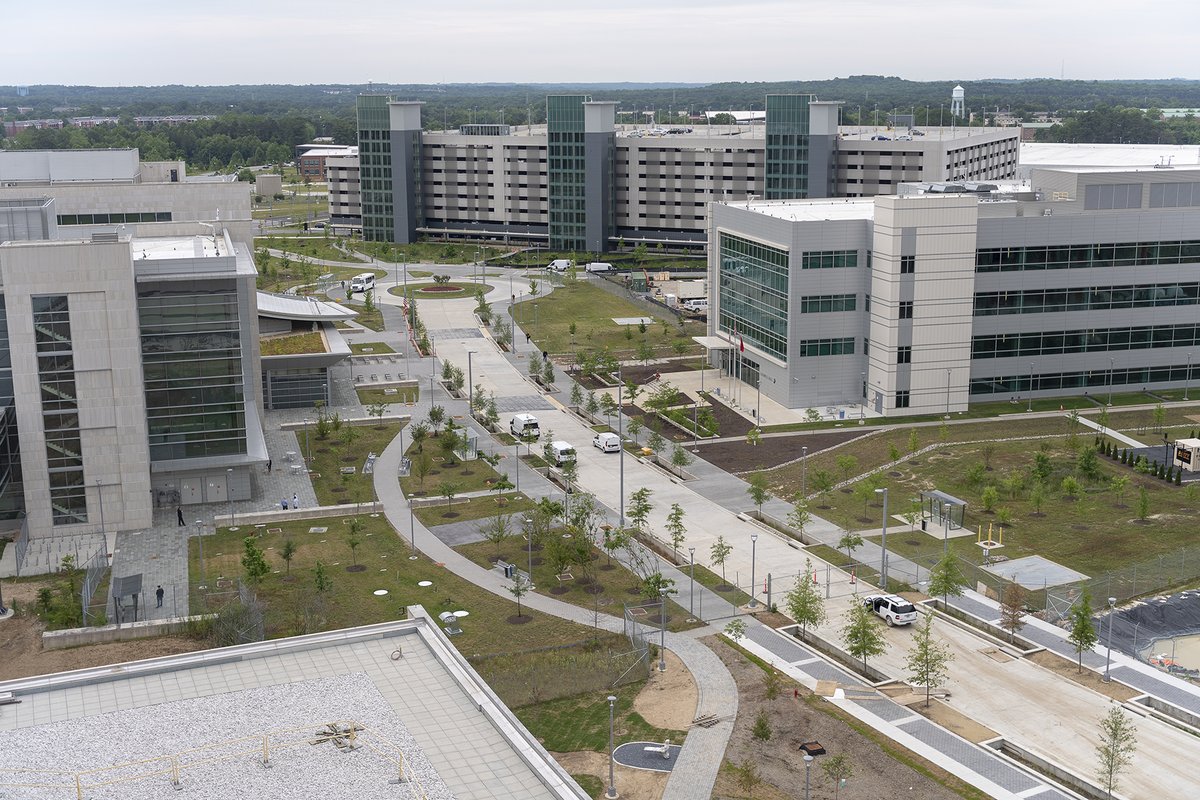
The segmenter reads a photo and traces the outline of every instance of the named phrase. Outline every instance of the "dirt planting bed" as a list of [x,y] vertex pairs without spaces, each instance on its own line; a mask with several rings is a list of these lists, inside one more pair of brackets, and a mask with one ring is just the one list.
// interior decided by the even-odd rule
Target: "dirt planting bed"
[[[758,445],[751,445],[744,441],[705,443],[701,442],[698,454],[704,459],[728,472],[737,473],[767,469],[802,457],[802,447],[807,446],[809,456],[835,445],[863,435],[867,432],[859,429],[824,433],[762,438]],[[726,435],[724,425],[721,429],[722,436]]]

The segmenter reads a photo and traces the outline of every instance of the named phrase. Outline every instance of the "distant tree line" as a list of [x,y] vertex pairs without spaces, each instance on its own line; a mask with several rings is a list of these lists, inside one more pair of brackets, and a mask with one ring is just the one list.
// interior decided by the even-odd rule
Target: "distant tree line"
[[1105,105],[1088,112],[1074,114],[1064,119],[1063,124],[1038,131],[1037,141],[1060,142],[1163,144],[1200,144],[1200,119],[1194,116],[1163,119],[1160,109],[1152,108],[1145,111],[1135,108],[1125,108]]

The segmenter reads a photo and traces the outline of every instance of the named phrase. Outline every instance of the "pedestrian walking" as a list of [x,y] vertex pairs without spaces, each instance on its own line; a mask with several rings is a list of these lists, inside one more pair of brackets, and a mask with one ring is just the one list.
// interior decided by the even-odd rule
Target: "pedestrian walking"
[[163,605],[163,600],[165,592],[162,585],[158,585],[155,593],[157,602],[155,607],[161,608]]
[[298,499],[298,495],[294,492],[292,500],[292,509],[298,509],[299,507]]
[[285,496],[281,501],[282,509],[284,511],[288,510],[288,500]]
[[177,507],[177,525],[180,527],[184,527],[186,523],[185,522],[183,513],[181,507]]
[[272,471],[273,459],[269,458],[267,464],[267,471],[269,475]]

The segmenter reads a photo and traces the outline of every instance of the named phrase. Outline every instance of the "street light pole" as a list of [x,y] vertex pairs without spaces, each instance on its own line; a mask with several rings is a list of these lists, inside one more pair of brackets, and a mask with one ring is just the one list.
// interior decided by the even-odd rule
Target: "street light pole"
[[605,797],[611,800],[615,800],[618,796],[615,789],[614,776],[614,760],[613,756],[614,748],[614,707],[616,699],[615,695],[609,695],[607,699],[609,703],[609,783]]
[[410,560],[414,560],[418,557],[416,555],[417,549],[415,545],[415,528],[413,507],[409,499],[410,523],[410,541],[411,551]]
[[306,466],[311,463],[311,451],[309,446],[308,431],[308,427],[309,421],[307,417],[303,419],[304,425],[304,458]]
[[805,800],[810,800],[810,778],[811,766],[814,759],[812,755],[806,753],[803,758],[805,767]]
[[622,384],[618,380],[618,406],[617,410],[618,434],[620,448],[619,453],[619,495],[620,501],[619,516],[620,528],[624,532],[625,524],[625,504],[624,481],[624,454],[625,450],[623,436],[623,407]]
[[875,494],[882,494],[883,501],[881,546],[882,550],[881,559],[881,587],[885,593],[888,591],[888,557],[886,543],[888,515],[888,487],[875,489]]
[[514,443],[514,468],[515,490],[518,494],[520,490],[519,483],[519,449],[520,445],[519,440]]
[[802,446],[802,496],[807,497],[806,484],[807,458],[808,446]]
[[1030,367],[1030,381],[1028,391],[1028,399],[1027,412],[1032,412],[1032,395],[1034,384],[1034,366],[1031,362]]
[[943,507],[944,539],[943,556],[944,558],[948,553],[948,534],[950,522],[950,518],[952,515],[953,504],[945,503]]
[[946,383],[946,407],[945,418],[950,419],[950,400],[951,378],[951,369],[947,367],[946,374],[947,378]]
[[752,568],[750,592],[750,599],[749,606],[756,609],[757,605],[755,592],[756,582],[755,567],[756,569],[756,545],[758,533],[751,534],[752,546]]
[[666,615],[666,599],[667,591],[666,587],[660,587],[660,651],[659,672],[666,672],[665,655],[665,641]]
[[1110,663],[1111,657],[1112,635],[1113,618],[1115,611],[1115,607],[1116,597],[1108,597],[1109,610],[1108,631],[1105,672],[1103,679],[1106,682],[1110,682]]
[[1190,351],[1187,355],[1187,366],[1185,374],[1185,382],[1183,400],[1188,401],[1188,395],[1191,371],[1191,355]]
[[230,528],[232,529],[235,524],[235,519],[232,494],[232,488],[233,468],[227,468],[227,484],[226,489],[230,515]]
[[472,357],[476,351],[467,351],[468,361],[468,395],[469,417],[473,418],[473,405],[474,393],[473,382]]
[[204,589],[207,585],[206,574],[206,568],[203,549],[203,537],[202,520],[198,519],[195,522],[200,559],[201,583],[200,589]]
[[690,576],[689,605],[689,616],[694,618],[694,569],[695,563],[694,559],[695,547],[690,545],[689,550]]
[[1112,406],[1112,401],[1113,375],[1115,362],[1114,358],[1110,358],[1110,367],[1108,379],[1108,395],[1107,406]]

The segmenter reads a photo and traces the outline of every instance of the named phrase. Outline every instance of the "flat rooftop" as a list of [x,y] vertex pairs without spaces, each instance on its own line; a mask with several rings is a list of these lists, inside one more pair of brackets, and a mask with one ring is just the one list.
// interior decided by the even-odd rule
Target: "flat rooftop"
[[769,216],[792,221],[811,221],[873,219],[874,203],[872,198],[847,198],[842,199],[787,200],[781,201],[753,201],[748,204],[735,202],[726,204],[732,207],[741,207]]
[[1019,162],[1022,168],[1051,167],[1139,167],[1150,168],[1160,164],[1168,164],[1174,167],[1200,166],[1200,146],[1194,145],[1124,144],[1077,144],[1025,142],[1020,145]]
[[[89,798],[178,798],[169,776],[172,760],[179,764],[181,787],[201,797],[427,797],[431,800],[556,800],[582,800],[586,796],[479,678],[422,608],[413,605],[408,620],[0,683],[0,692],[11,692],[20,703],[0,707],[0,793],[17,783],[60,786],[19,790],[22,799],[61,798],[79,776]],[[344,730],[354,724],[360,749],[351,753],[320,737],[329,722]],[[388,784],[399,773],[397,754],[402,755],[407,785]],[[265,738],[273,770],[259,766]]]
[[231,255],[223,237],[214,237],[210,235],[192,235],[194,236],[136,237],[130,239],[134,260],[144,259],[153,260],[187,258],[207,258]]
[[[1014,138],[1019,138],[1020,128],[1016,126],[1007,127],[917,126],[910,130],[906,128],[891,128],[876,126],[838,126],[839,138],[845,141],[870,141],[875,140],[885,144],[901,143],[964,140],[985,135],[1007,132]],[[877,137],[887,137],[886,141]]]

